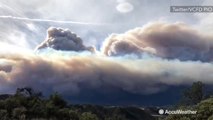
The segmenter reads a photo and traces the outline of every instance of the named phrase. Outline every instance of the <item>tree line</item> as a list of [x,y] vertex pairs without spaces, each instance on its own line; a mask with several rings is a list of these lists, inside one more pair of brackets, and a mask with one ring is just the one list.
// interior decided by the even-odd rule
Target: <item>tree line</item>
[[24,88],[19,88],[17,89],[15,94],[13,95],[1,95],[0,98],[0,120],[140,120],[144,119],[149,120],[153,120],[155,119],[151,115],[144,111],[138,108],[132,107],[113,107],[107,106],[109,107],[94,105],[75,105],[69,104],[63,99],[61,95],[56,92],[49,96],[49,98],[43,98],[41,92],[36,92],[31,88],[26,87]]
[[170,109],[185,109],[196,110],[198,114],[192,115],[166,115],[152,116],[150,111],[143,110],[138,107],[116,107],[112,106],[86,105],[78,105],[68,104],[59,93],[55,92],[48,97],[44,98],[41,92],[36,91],[29,87],[22,88],[18,88],[15,93],[16,94],[11,95],[5,94],[0,96],[0,120],[213,120],[213,98],[212,93],[208,93],[204,89],[204,84],[201,82],[194,82],[192,86],[182,92],[183,96],[180,102],[175,105],[171,107],[170,105]]

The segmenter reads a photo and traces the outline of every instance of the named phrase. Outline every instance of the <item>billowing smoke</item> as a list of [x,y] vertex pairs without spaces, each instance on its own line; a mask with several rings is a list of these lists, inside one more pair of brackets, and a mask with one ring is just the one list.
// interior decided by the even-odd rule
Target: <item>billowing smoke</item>
[[91,89],[102,89],[106,88],[115,87],[131,93],[144,94],[149,94],[158,92],[164,90],[168,86],[172,86],[190,84],[195,81],[201,80],[207,84],[213,84],[212,78],[213,66],[211,63],[192,62],[183,62],[176,60],[172,61],[155,59],[139,59],[137,60],[133,59],[109,58],[94,56],[75,56],[68,58],[58,55],[47,56],[28,54],[10,54],[8,55],[1,55],[1,64],[6,64],[6,66],[0,66],[0,87],[5,87],[6,85],[5,92],[9,89],[24,86],[31,86],[38,89],[45,91],[58,91],[65,94],[75,94],[81,92],[85,87]]
[[[196,81],[201,81],[205,84],[209,85],[213,85],[212,77],[213,69],[213,64],[210,62],[212,58],[211,52],[212,50],[212,41],[211,37],[205,35],[183,24],[178,23],[174,24],[159,23],[155,23],[129,31],[123,34],[115,35],[115,34],[106,39],[103,48],[104,55],[98,54],[99,52],[92,54],[81,54],[92,49],[84,46],[82,41],[76,34],[69,32],[71,31],[57,28],[49,28],[47,38],[37,49],[41,49],[45,50],[48,47],[55,49],[51,54],[43,54],[30,52],[26,53],[16,51],[8,53],[0,53],[0,92],[7,92],[15,89],[18,87],[30,86],[45,92],[57,91],[65,95],[81,95],[89,90],[99,91],[97,92],[103,91],[103,95],[107,91],[114,93],[114,88],[133,94],[141,95],[144,94],[152,94],[161,92],[172,86],[179,86],[190,85]],[[147,57],[139,57],[145,55],[142,53],[146,53]],[[65,56],[64,54],[59,54],[62,53],[70,53]]]
[[108,37],[104,44],[103,49],[103,53],[106,55],[110,56],[119,55],[123,55],[124,51],[126,53],[131,53],[139,55],[139,54],[143,53],[145,48],[149,53],[150,53],[162,58],[171,59],[190,60],[211,61],[213,57],[212,55],[213,49],[213,37],[211,37],[201,33],[194,29],[182,23],[169,24],[167,23],[152,23],[154,24],[149,24],[141,28],[137,28],[129,31],[123,34],[115,34]]
[[87,47],[83,45],[83,42],[81,38],[74,33],[67,29],[63,30],[65,29],[51,27],[51,28],[48,29],[47,34],[48,34],[46,40],[36,47],[36,51],[37,50],[49,47],[57,50],[61,50],[78,51],[89,51],[93,52],[96,50],[92,47]]
[[118,37],[117,39],[117,35],[111,35],[106,41],[104,51],[105,54],[109,56],[118,56],[128,54],[135,54],[140,55],[142,53],[155,53],[155,50],[151,48],[147,47],[146,48],[139,46],[133,41],[123,38],[119,39]]

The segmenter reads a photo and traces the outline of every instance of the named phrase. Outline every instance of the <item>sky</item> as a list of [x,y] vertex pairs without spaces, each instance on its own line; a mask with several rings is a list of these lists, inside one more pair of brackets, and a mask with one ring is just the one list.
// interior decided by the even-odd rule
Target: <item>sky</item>
[[1,10],[0,15],[3,16],[9,16],[26,18],[62,21],[71,21],[78,22],[104,24],[102,25],[84,25],[67,23],[67,24],[60,23],[32,21],[28,20],[18,20],[7,18],[1,18],[1,26],[5,29],[0,32],[0,36],[3,40],[2,41],[13,43],[17,37],[20,39],[18,45],[33,49],[37,45],[44,39],[46,30],[51,26],[59,27],[68,28],[77,33],[84,39],[86,44],[100,46],[100,44],[109,34],[114,33],[122,33],[128,30],[136,27],[140,27],[147,23],[151,21],[162,21],[175,22],[180,21],[192,25],[196,25],[203,20],[194,14],[180,14],[170,13],[169,8],[172,5],[193,5],[212,4],[212,1],[192,0],[188,1],[182,0],[166,0],[159,2],[155,0],[110,0],[106,1],[100,0],[91,0],[87,1],[79,0],[48,0],[44,1],[40,0],[32,0],[28,1],[20,0],[1,0],[0,7]]
[[[18,87],[30,86],[34,88],[42,91],[46,94],[57,91],[75,102],[108,104],[119,103],[133,104],[145,103],[151,99],[156,104],[160,104],[154,100],[161,95],[162,102],[165,98],[165,93],[171,95],[184,86],[188,86],[197,81],[201,81],[205,84],[212,86],[213,82],[211,73],[213,72],[212,56],[213,46],[213,30],[212,25],[213,13],[170,13],[170,6],[187,5],[204,5],[213,6],[212,0],[166,0],[162,1],[158,0],[67,0],[31,0],[27,1],[23,0],[0,0],[0,7],[0,93],[11,93]],[[172,103],[176,99],[177,95],[173,95],[168,103]],[[166,102],[161,103],[166,105]]]

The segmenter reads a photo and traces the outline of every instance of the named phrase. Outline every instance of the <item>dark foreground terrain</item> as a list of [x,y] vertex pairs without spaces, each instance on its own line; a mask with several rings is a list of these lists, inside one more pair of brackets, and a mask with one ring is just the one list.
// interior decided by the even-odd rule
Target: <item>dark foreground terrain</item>
[[62,120],[143,120],[141,119],[150,120],[154,120],[154,117],[152,116],[147,112],[138,108],[134,107],[122,107],[108,106],[86,105],[68,105],[64,99],[57,93],[52,94],[49,98],[46,99],[42,98],[41,93],[37,93],[35,92],[30,88],[22,88],[17,90],[15,95],[7,95],[5,94],[0,96],[0,119],[3,120],[12,120],[10,119],[17,120],[39,119]]
[[13,95],[4,94],[0,95],[0,120],[213,120],[213,99],[211,95],[212,94],[204,95],[202,83],[198,82],[193,84],[191,88],[190,88],[184,92],[184,98],[181,102],[176,105],[164,107],[160,107],[163,109],[169,109],[174,110],[178,109],[185,110],[196,110],[198,114],[192,115],[159,115],[158,113],[159,107],[147,107],[143,108],[137,107],[123,107],[111,106],[89,105],[78,105],[68,104],[58,93],[54,93],[47,98],[42,97],[42,92],[36,92],[30,88],[18,88],[15,94]]

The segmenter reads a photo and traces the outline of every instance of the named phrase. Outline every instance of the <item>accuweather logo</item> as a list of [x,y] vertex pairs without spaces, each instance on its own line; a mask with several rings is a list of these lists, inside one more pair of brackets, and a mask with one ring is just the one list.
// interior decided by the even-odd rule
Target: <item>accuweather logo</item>
[[196,114],[197,112],[198,111],[190,110],[179,110],[181,109],[177,110],[167,110],[159,109],[159,111],[158,111],[160,115],[164,115],[169,114],[167,115],[174,114],[186,115],[189,114]]
[[164,110],[162,109],[160,109],[159,112],[160,115],[164,114]]

